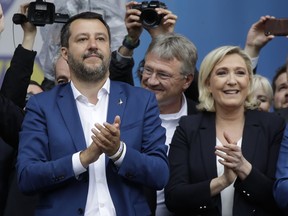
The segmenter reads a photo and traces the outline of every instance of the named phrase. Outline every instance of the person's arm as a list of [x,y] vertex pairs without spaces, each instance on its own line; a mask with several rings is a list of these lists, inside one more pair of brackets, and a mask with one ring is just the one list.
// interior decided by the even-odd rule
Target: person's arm
[[110,79],[116,81],[120,81],[128,83],[132,85],[134,85],[134,81],[132,72],[133,70],[134,64],[134,60],[131,56],[131,58],[121,58],[120,56],[120,60],[118,56],[119,56],[118,51],[113,51],[111,56],[110,69],[109,67],[110,75]]
[[[215,162],[212,160],[215,160],[214,148],[210,149],[203,143],[199,143],[201,139],[199,130],[198,130],[196,125],[201,124],[201,115],[193,115],[187,116],[181,118],[172,139],[168,156],[170,167],[170,176],[169,181],[165,188],[165,202],[168,209],[173,212],[179,214],[205,214],[205,212],[211,213],[211,215],[217,211],[217,202],[219,201],[220,195],[215,195],[224,188],[228,186],[228,182],[221,178],[217,179],[217,175],[216,171],[210,170],[207,174],[207,167],[214,167]],[[199,154],[202,150],[206,155],[204,158],[203,154]],[[209,136],[211,138],[213,133],[207,132]],[[203,161],[208,158],[211,158],[211,161]],[[193,126],[190,122],[194,122]],[[201,149],[198,147],[202,146]]]
[[125,24],[127,29],[128,34],[125,37],[122,44],[118,50],[112,52],[111,60],[110,65],[110,80],[121,81],[134,85],[133,74],[134,61],[133,56],[133,52],[135,48],[139,46],[140,42],[140,36],[143,30],[143,28],[140,22],[140,17],[141,12],[136,9],[132,9],[132,6],[138,3],[133,1],[126,4]]
[[[248,155],[251,154],[251,150],[257,152],[261,150],[261,154],[255,154],[254,158],[249,160],[252,165],[252,169],[245,179],[242,179],[238,177],[234,184],[235,189],[235,193],[237,192],[239,194],[248,202],[255,205],[260,205],[264,209],[268,211],[277,212],[279,209],[276,204],[275,200],[273,196],[273,186],[275,182],[275,178],[276,166],[280,147],[283,134],[285,127],[285,120],[274,115],[270,115],[266,118],[261,114],[259,118],[266,119],[260,123],[260,126],[266,129],[258,133],[255,131],[246,132],[252,128],[248,128],[244,129],[243,139],[242,143],[242,151],[246,153],[248,161]],[[247,120],[249,118],[258,113],[253,112],[249,112],[246,115]],[[243,142],[246,142],[246,146],[251,144],[255,146],[250,149],[248,154],[247,148]],[[248,139],[245,140],[245,135],[250,133],[250,137],[247,135]],[[260,136],[257,137],[251,135],[256,133]]]
[[[122,44],[117,51],[113,51],[110,66],[110,79],[114,80],[126,82],[133,85],[134,84],[133,75],[133,68],[134,64],[133,53],[134,49],[138,47],[140,43],[140,37],[143,31],[143,27],[140,19],[141,11],[132,7],[140,3],[132,1],[126,4],[125,24],[128,33],[123,40]],[[156,8],[156,10],[159,15],[163,15],[160,25],[154,28],[146,29],[150,35],[152,39],[158,35],[163,34],[174,31],[175,23],[176,25],[177,16],[170,11],[162,8]]]
[[[133,50],[139,46],[140,41],[140,37],[143,31],[143,26],[140,19],[141,11],[132,7],[139,3],[133,1],[126,4],[125,24],[128,33],[125,37],[122,46],[117,50],[122,56],[131,57],[133,56]],[[144,29],[150,34],[152,40],[159,35],[174,32],[175,25],[178,17],[170,11],[166,9],[162,8],[156,8],[155,10],[159,16],[163,16],[159,25],[152,28],[148,28]]]
[[24,116],[24,111],[13,103],[13,102],[4,96],[0,93],[0,120],[1,118],[0,125],[0,135],[3,140],[8,144],[17,150],[18,146],[19,138],[18,134],[20,130],[21,126]]
[[251,58],[253,63],[253,68],[254,70],[257,66],[258,62],[258,58],[260,54],[261,49],[270,41],[275,37],[272,35],[266,36],[264,33],[264,29],[266,20],[274,18],[270,16],[263,16],[255,23],[253,23],[248,32],[247,35],[244,49],[248,54]]
[[288,210],[288,126],[286,126],[283,138],[281,144],[279,156],[277,166],[276,176],[277,180],[274,187],[274,196],[277,203],[281,208]]
[[[21,25],[24,33],[23,38],[22,44],[17,47],[12,58],[10,66],[6,72],[2,85],[1,89],[1,93],[5,96],[13,101],[17,105],[21,108],[25,108],[25,99],[27,90],[30,80],[30,78],[33,72],[34,61],[37,53],[32,50],[35,41],[36,33],[37,32],[36,28],[32,23],[26,22]],[[27,10],[28,4],[23,4],[25,5],[21,5],[21,13],[25,14]]]

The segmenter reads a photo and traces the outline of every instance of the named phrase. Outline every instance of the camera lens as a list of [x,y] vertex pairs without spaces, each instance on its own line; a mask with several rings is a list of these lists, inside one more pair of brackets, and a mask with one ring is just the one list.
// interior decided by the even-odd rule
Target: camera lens
[[158,15],[156,11],[153,9],[146,9],[142,11],[140,18],[142,22],[143,25],[148,28],[155,27],[160,24],[161,20],[162,17]]
[[37,21],[45,20],[46,19],[46,15],[45,12],[41,11],[35,11],[34,15],[34,19]]

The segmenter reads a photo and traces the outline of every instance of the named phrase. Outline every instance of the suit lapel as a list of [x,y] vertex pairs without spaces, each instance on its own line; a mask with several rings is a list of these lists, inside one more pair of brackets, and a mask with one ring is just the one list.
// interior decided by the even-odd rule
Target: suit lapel
[[57,99],[57,103],[60,111],[63,117],[64,122],[69,131],[72,138],[77,151],[80,151],[86,148],[86,144],[80,119],[76,104],[71,87],[70,83],[66,85],[60,90],[59,95]]
[[259,134],[259,124],[255,118],[253,114],[253,111],[246,111],[245,115],[245,122],[243,134],[242,139],[242,144],[241,146],[242,152],[244,156],[248,161],[252,162],[254,157],[253,156],[256,150],[257,142]]
[[[120,129],[121,131],[121,126],[123,123],[123,113],[127,104],[127,98],[123,91],[123,88],[119,87],[121,86],[115,82],[111,81],[110,86],[110,90],[108,106],[107,118],[107,122],[109,123],[113,123],[114,121],[115,116],[118,115],[120,116],[121,123],[120,124]],[[108,157],[104,157],[106,158],[105,163],[106,161],[106,165],[108,165],[109,159]],[[110,170],[112,169],[107,169],[107,171]]]
[[215,118],[215,113],[207,113],[207,115],[202,115],[203,119],[200,126],[199,127],[201,148],[201,152],[203,160],[203,164],[206,172],[206,175],[210,178],[214,178],[217,176],[216,157],[214,152],[215,152],[216,139]]
[[119,115],[121,119],[121,123],[122,121],[123,113],[127,104],[127,98],[123,91],[123,87],[122,89],[121,86],[112,81],[111,80],[110,88],[109,101],[108,105],[107,122],[112,123],[114,122],[114,119],[116,115]]

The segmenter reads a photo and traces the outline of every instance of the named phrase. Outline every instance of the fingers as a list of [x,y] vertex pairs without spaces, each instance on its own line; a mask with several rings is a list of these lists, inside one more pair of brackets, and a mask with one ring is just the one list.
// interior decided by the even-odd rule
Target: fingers
[[[218,162],[225,166],[234,170],[238,169],[241,166],[243,158],[242,152],[240,147],[234,144],[224,144],[221,146],[216,146],[215,149],[216,149],[215,154],[222,159],[217,160],[220,161]],[[229,138],[228,136],[228,139],[230,142]]]
[[20,7],[20,13],[21,13],[27,16],[28,11],[29,3],[23,3],[25,4],[21,4]]
[[98,159],[103,152],[102,151],[93,141],[90,146],[85,150],[80,153],[80,160],[83,166],[86,168],[92,163],[98,160]]
[[222,146],[218,146],[217,144],[216,148],[215,146],[216,150],[221,151],[227,154],[235,154],[239,152],[241,152],[241,148],[235,144],[223,144]]
[[140,4],[138,3],[133,1],[126,4],[126,10],[125,19],[124,19],[127,30],[130,37],[135,40],[138,40],[142,32],[143,28],[142,29],[142,24],[140,20],[141,11],[137,9],[134,9],[133,6]]
[[228,167],[232,169],[236,167],[237,165],[237,161],[238,161],[237,157],[225,153],[221,151],[216,151],[215,153],[218,157],[222,158],[218,160],[221,164]]
[[133,22],[137,22],[138,21],[139,23],[141,12],[141,11],[137,9],[133,8],[133,6],[138,5],[138,3],[133,1],[130,2],[126,4],[126,8],[125,21],[129,23]]
[[117,128],[120,129],[120,125],[121,121],[120,116],[117,115],[114,120],[114,121],[113,125]]
[[93,134],[91,138],[95,144],[101,148],[103,152],[109,156],[113,155],[118,149],[120,144],[120,128],[121,120],[119,116],[116,116],[113,123],[112,124],[106,123],[108,122],[103,123],[103,127],[101,124],[97,123],[96,122],[95,126],[96,127],[91,130]]
[[112,126],[113,125],[108,125],[106,126],[107,123],[104,123],[103,126],[97,123],[96,125],[95,123],[95,128],[92,129],[92,131],[96,138],[101,142],[107,143],[113,140],[113,136],[117,136],[117,128]]
[[97,128],[93,128],[92,131],[94,135],[91,136],[92,139],[94,144],[96,144],[103,152],[109,156],[113,155],[117,150],[117,144],[114,144],[115,140],[113,141],[112,136],[107,129],[99,124],[95,124],[95,127]]
[[138,5],[142,4],[135,1],[129,1],[131,2],[126,3],[126,11],[130,9],[132,9],[132,7],[136,5]]
[[232,139],[227,132],[224,131],[223,134],[224,137],[227,142],[227,143],[222,144],[222,146],[218,146],[218,144],[215,148],[216,150],[215,154],[221,158],[223,159],[219,160],[219,162],[223,165],[227,166],[230,168],[235,168],[242,155],[241,149],[238,145],[237,147],[237,142],[232,140]]
[[158,15],[163,15],[163,25],[175,25],[178,18],[177,15],[173,14],[172,11],[162,8],[156,8],[155,10],[157,11]]

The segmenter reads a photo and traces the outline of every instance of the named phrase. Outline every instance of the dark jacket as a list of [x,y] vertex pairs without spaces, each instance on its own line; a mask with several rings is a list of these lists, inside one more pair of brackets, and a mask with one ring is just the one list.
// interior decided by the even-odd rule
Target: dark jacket
[[[196,115],[182,117],[176,130],[169,150],[170,177],[169,182],[165,189],[165,199],[167,207],[178,215],[221,215],[221,199],[220,194],[213,197],[210,196],[210,181],[217,176],[216,159],[215,151],[216,141],[215,113],[207,112],[202,112]],[[252,215],[259,215],[263,216],[268,215],[281,215],[277,207],[273,197],[272,190],[275,179],[275,171],[279,149],[285,126],[285,121],[280,117],[272,113],[257,111],[247,111],[245,115],[245,122],[242,140],[242,152],[245,158],[252,164],[252,171],[244,181],[237,179],[234,184],[235,191],[234,196],[233,216]]]
[[[16,180],[14,163],[15,163],[18,147],[19,137],[19,133],[24,116],[25,97],[26,97],[27,90],[33,70],[34,62],[36,56],[36,52],[27,50],[22,47],[22,45],[18,45],[11,60],[10,66],[6,72],[2,85],[0,93],[0,137],[7,143],[1,142],[1,150],[6,149],[9,151],[1,151],[1,158],[6,160],[2,162],[7,166],[1,166],[0,171],[2,175],[0,180],[1,184],[0,189],[0,204],[1,208],[0,215],[5,211],[4,215],[10,216],[17,215],[32,215],[34,207],[34,198],[26,197],[19,192]],[[7,144],[13,148],[12,150],[8,148]],[[1,186],[5,185],[5,187]]]

